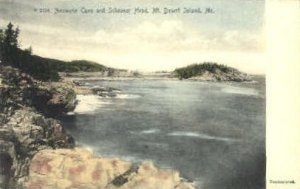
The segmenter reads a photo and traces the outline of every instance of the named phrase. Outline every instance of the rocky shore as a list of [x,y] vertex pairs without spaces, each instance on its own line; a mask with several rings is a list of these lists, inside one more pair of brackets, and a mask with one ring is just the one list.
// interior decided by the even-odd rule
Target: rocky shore
[[73,148],[75,145],[73,138],[66,134],[60,123],[55,119],[51,118],[67,112],[75,108],[76,102],[76,97],[74,92],[70,88],[56,87],[33,80],[29,75],[25,74],[14,68],[1,66],[0,69],[0,76],[1,80],[0,87],[0,161],[1,173],[0,188],[22,188],[18,180],[28,176],[30,162],[33,156],[39,151],[44,149]]
[[228,72],[225,72],[217,71],[214,73],[213,73],[206,71],[200,75],[189,78],[188,79],[188,80],[201,81],[211,81],[215,82],[226,81],[232,81],[239,82],[252,81],[251,76],[245,73],[240,72],[237,70],[233,69]]
[[180,79],[186,79],[200,81],[211,81],[216,82],[229,81],[238,82],[251,81],[251,76],[232,67],[229,67],[225,65],[214,63],[209,62],[205,62],[200,64],[195,64],[189,65],[185,67],[175,69],[172,74]]
[[[90,89],[66,82],[48,83],[42,82],[32,79],[29,75],[22,73],[18,70],[10,67],[0,65],[0,166],[1,170],[0,175],[0,188],[23,188],[27,189],[50,188],[95,188],[152,189],[162,188],[169,189],[190,189],[195,188],[192,184],[182,179],[177,171],[160,169],[149,162],[138,165],[118,159],[96,157],[90,152],[84,149],[76,148],[74,139],[65,132],[62,125],[56,118],[74,109],[77,103],[76,98],[76,93],[82,94],[91,92]],[[106,89],[97,89],[95,93],[106,94]]]

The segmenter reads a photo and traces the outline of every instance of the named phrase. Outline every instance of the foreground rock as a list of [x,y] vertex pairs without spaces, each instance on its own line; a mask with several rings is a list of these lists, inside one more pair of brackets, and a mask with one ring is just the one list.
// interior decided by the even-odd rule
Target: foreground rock
[[117,159],[94,157],[91,152],[79,148],[72,150],[65,149],[51,150],[43,150],[35,155],[30,165],[30,170],[28,178],[19,181],[24,188],[33,189],[37,188],[58,189],[76,188],[93,189],[117,189],[115,188],[124,189],[193,189],[194,187],[191,183],[185,182],[179,175],[177,171],[159,169],[149,162],[142,163],[141,165],[135,165],[129,162]]
[[6,123],[0,127],[0,145],[1,167],[5,167],[1,171],[1,176],[3,179],[0,185],[6,188],[11,188],[8,186],[15,186],[16,181],[21,178],[28,175],[28,170],[30,161],[34,154],[43,149],[70,148],[75,146],[73,138],[65,133],[63,127],[59,123],[59,122],[51,118],[46,118],[29,108],[25,108],[21,110],[16,110]]

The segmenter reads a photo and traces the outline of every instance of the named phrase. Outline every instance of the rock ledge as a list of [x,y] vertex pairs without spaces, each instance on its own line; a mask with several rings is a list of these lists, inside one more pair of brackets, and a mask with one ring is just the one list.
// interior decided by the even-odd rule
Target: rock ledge
[[20,180],[21,185],[26,189],[35,189],[39,188],[56,189],[69,189],[73,188],[96,189],[168,189],[194,189],[193,184],[185,181],[180,177],[178,172],[173,170],[168,170],[158,169],[152,162],[145,162],[139,165],[135,165],[130,162],[118,159],[95,157],[91,152],[81,148],[77,148],[73,149],[60,149],[52,150],[48,149],[39,151],[31,161],[29,175],[26,179]]

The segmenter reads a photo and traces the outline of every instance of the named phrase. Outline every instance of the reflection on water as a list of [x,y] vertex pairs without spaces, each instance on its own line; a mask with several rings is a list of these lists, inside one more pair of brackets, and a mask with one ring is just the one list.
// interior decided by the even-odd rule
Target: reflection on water
[[198,185],[204,188],[213,189],[227,188],[234,189],[257,189],[264,188],[265,168],[265,87],[264,78],[256,78],[257,82],[247,83],[221,83],[159,80],[155,81],[145,80],[115,81],[88,81],[91,86],[95,85],[120,89],[124,96],[120,98],[98,98],[82,100],[83,104],[87,102],[94,108],[92,112],[78,109],[81,114],[76,114],[66,118],[62,121],[66,126],[67,131],[71,133],[79,143],[89,146],[97,153],[108,156],[119,156],[137,161],[149,159],[164,167],[169,167],[179,170],[184,177],[197,181]]

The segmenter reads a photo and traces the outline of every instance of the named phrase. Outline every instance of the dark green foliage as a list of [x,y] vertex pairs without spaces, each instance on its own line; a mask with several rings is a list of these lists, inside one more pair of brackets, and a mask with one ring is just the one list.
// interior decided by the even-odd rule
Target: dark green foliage
[[181,79],[185,79],[196,76],[200,76],[201,75],[205,72],[216,73],[217,71],[224,72],[226,73],[230,71],[230,68],[225,65],[221,65],[214,63],[204,62],[206,63],[198,64],[194,64],[181,68],[179,68],[175,69],[174,73]]
[[109,74],[113,74],[114,69],[106,67],[102,65],[92,62],[84,60],[77,60],[69,62],[46,58],[40,57],[41,56],[32,55],[32,48],[30,47],[27,49],[23,50],[19,48],[18,38],[20,31],[18,27],[15,30],[13,24],[9,23],[4,31],[0,29],[0,59],[3,64],[12,66],[20,69],[24,72],[29,74],[36,79],[44,81],[58,81],[60,78],[58,72],[75,72],[82,71],[89,72],[108,71]]
[[2,29],[0,29],[0,42],[2,45],[4,38],[4,33]]
[[[111,69],[99,64],[83,60],[78,60],[69,62],[53,59],[40,57],[40,56],[33,55],[29,55],[29,57],[24,57],[23,61],[29,59],[26,64],[27,64],[30,69],[24,68],[28,73],[32,74],[35,78],[43,80],[54,80],[54,81],[59,79],[58,72],[74,72],[83,71],[88,72],[105,71]],[[43,70],[48,70],[48,73],[43,73]]]
[[52,68],[59,72],[76,72],[81,71],[88,72],[105,71],[110,69],[102,65],[92,62],[84,60],[76,60],[69,62],[61,61],[53,59],[48,59],[36,56],[34,57],[40,59],[40,61],[44,61],[49,63],[50,65],[51,63]]
[[11,23],[10,22],[7,26],[7,29],[5,30],[5,34],[3,42],[6,47],[11,46],[16,47],[17,45],[17,39],[19,34],[19,30],[18,27],[15,31],[13,28],[13,24]]

